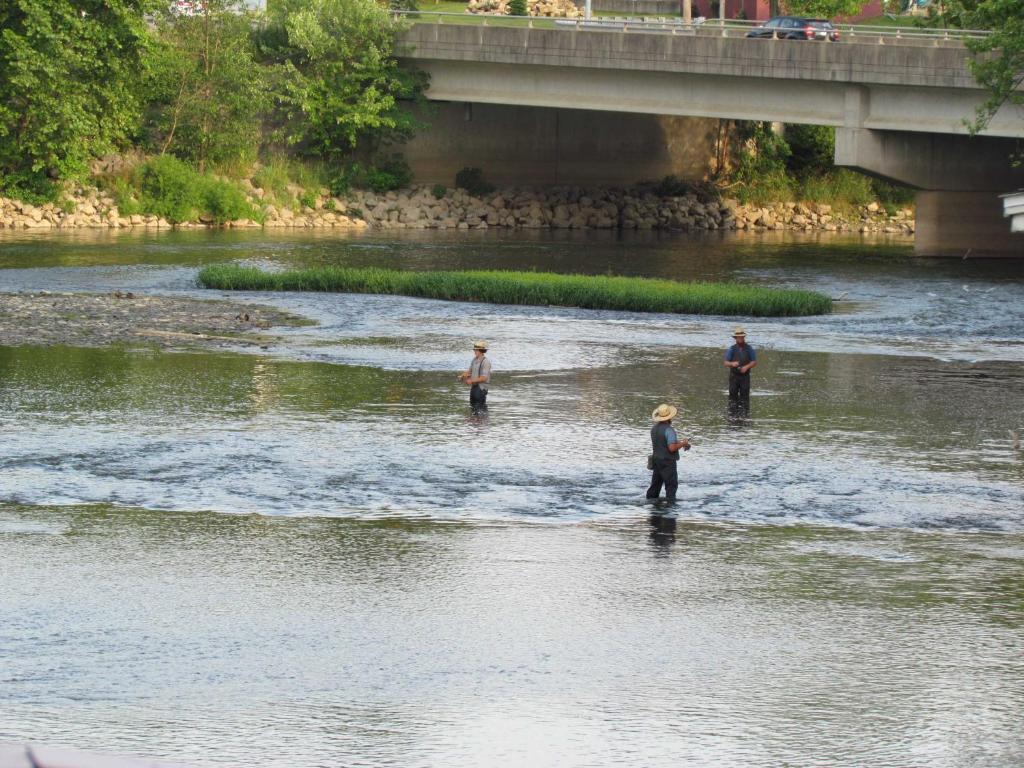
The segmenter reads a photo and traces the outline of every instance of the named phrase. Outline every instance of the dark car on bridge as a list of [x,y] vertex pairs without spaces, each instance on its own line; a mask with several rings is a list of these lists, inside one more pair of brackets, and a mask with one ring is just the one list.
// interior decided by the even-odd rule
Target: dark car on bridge
[[807,40],[822,40],[837,41],[839,37],[839,32],[829,20],[800,17],[786,16],[771,19],[747,33],[746,38],[771,38]]

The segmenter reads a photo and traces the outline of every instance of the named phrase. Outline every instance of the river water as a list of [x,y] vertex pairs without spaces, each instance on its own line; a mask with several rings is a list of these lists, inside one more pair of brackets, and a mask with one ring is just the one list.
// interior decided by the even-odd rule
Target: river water
[[[0,347],[0,741],[30,741],[207,765],[540,766],[1019,766],[1024,758],[1024,455],[1014,441],[1024,428],[1024,263],[914,260],[905,241],[727,235],[695,237],[600,233],[422,233],[359,236],[184,232],[158,235],[74,236],[0,239],[0,290],[113,291],[220,297],[194,287],[198,265],[233,260],[270,266],[332,263],[427,268],[490,267],[732,280],[818,289],[841,300],[827,318],[742,321],[760,357],[749,414],[728,412],[721,355],[736,319],[452,303],[398,297],[286,294],[243,295],[316,320],[316,325],[274,330],[268,347],[217,352]],[[681,407],[675,424],[695,446],[683,459],[675,529],[652,527],[643,497],[650,411],[663,400]],[[488,413],[473,415],[453,374],[467,366],[474,338],[487,339],[495,371]]]

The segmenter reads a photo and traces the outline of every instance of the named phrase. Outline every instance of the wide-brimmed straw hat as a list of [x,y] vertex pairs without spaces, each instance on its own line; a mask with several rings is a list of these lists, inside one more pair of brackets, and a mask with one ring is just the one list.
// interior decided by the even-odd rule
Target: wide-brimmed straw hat
[[474,350],[478,350],[486,352],[488,348],[486,341],[479,340],[474,342],[473,347]]
[[679,411],[676,407],[665,404],[660,404],[652,413],[652,420],[656,422],[668,421],[675,417]]
[[736,326],[732,334],[733,337],[745,337],[745,332],[742,326]]

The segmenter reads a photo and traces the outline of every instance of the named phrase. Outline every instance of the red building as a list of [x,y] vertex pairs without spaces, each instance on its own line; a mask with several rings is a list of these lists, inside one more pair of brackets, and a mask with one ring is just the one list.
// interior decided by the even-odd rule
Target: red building
[[[764,21],[774,16],[785,15],[782,3],[777,0],[725,0],[725,18],[744,18],[750,20]],[[857,15],[835,19],[833,21],[853,22],[882,15],[883,9],[881,0],[869,0]],[[693,16],[700,15],[710,19],[719,17],[718,2],[714,0],[693,0]]]

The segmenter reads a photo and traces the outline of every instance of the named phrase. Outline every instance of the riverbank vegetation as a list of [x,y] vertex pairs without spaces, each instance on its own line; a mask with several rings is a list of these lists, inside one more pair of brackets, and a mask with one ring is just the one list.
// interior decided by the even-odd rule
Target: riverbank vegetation
[[161,217],[173,225],[195,220],[218,224],[244,219],[262,222],[265,214],[252,204],[238,186],[226,180],[199,173],[186,163],[170,155],[161,155],[128,169],[127,175],[111,179],[109,186],[122,216],[149,214]]
[[[76,0],[11,0],[0,5],[0,193],[30,202],[57,201],[67,185],[87,181],[94,160],[114,151],[177,157],[204,175],[247,177],[257,159],[278,153],[323,164],[329,185],[335,192],[366,180],[380,184],[380,173],[401,184],[389,152],[377,152],[389,142],[409,137],[416,124],[411,114],[427,83],[422,73],[399,65],[393,48],[400,25],[384,5],[371,0],[278,0],[263,14],[253,14],[239,0],[205,0],[201,14],[172,14],[171,4],[139,0],[108,0],[84,10]],[[133,184],[136,178],[125,176],[119,184]],[[147,196],[137,188],[140,203]]]
[[812,291],[770,288],[731,283],[689,283],[647,278],[502,271],[445,271],[415,272],[373,268],[323,267],[273,272],[234,264],[205,266],[199,273],[198,280],[203,287],[224,290],[266,291],[313,291],[399,295],[446,300],[520,305],[573,307],[643,312],[770,317],[818,315],[830,312],[832,303],[829,297]]
[[913,191],[833,165],[835,142],[835,128],[826,126],[788,124],[783,131],[775,131],[769,122],[744,122],[735,124],[733,140],[741,143],[740,149],[728,156],[737,158],[735,163],[721,173],[721,186],[743,203],[766,204],[782,200],[792,200],[808,203],[828,203],[838,211],[849,211],[877,201],[890,213],[913,202]]

